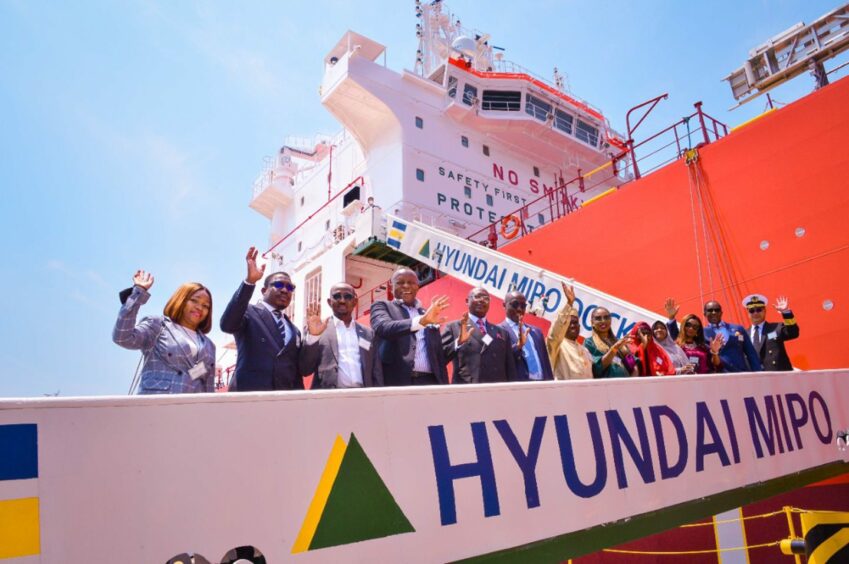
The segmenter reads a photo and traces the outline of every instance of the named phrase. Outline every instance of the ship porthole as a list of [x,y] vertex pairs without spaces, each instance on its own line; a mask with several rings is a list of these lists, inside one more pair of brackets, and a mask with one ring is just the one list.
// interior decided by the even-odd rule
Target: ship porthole
[[794,232],[796,237],[799,238],[803,237],[806,233],[806,231],[804,227],[797,227]]
[[759,247],[762,251],[766,251],[769,248],[770,244],[768,240],[763,240],[762,242],[761,240]]
[[822,306],[825,311],[830,311],[834,308],[834,303],[830,300],[828,299],[823,302]]

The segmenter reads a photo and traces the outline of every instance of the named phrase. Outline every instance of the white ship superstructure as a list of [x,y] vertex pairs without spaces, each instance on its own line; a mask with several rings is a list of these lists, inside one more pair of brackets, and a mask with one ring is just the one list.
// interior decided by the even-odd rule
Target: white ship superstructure
[[[382,212],[423,222],[456,235],[487,242],[486,226],[505,220],[507,235],[516,226],[508,220],[521,206],[544,197],[564,182],[607,165],[626,171],[628,162],[621,156],[627,142],[610,128],[601,112],[565,90],[565,76],[556,73],[552,84],[503,59],[500,50],[489,45],[489,35],[465,29],[441,2],[416,3],[416,32],[420,40],[414,71],[395,72],[385,66],[385,46],[349,30],[324,57],[325,70],[320,90],[322,103],[345,127],[340,134],[309,140],[289,140],[256,181],[251,206],[271,220],[270,271],[288,271],[299,289],[290,314],[300,324],[306,303],[322,301],[328,285],[345,279],[361,292],[361,309],[385,294],[382,286],[398,263],[412,260],[384,245]],[[567,212],[626,179],[624,172],[592,187],[575,184],[574,193],[565,199]],[[524,229],[533,229],[557,217],[544,205],[521,218]]]

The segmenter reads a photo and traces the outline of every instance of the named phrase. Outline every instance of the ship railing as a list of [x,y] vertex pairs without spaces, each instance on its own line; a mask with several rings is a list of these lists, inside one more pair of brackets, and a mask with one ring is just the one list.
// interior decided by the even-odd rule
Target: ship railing
[[641,178],[682,157],[690,149],[711,143],[729,134],[728,126],[704,112],[699,101],[694,105],[697,111],[637,143],[629,140],[622,151],[613,155],[610,161],[585,174],[579,168],[578,175],[569,180],[555,179],[555,188],[544,193],[496,221],[469,235],[468,239],[491,248],[498,248],[510,242],[563,217],[612,193],[630,180]]
[[[361,186],[361,195],[364,187],[364,176],[359,176],[339,190],[320,206],[277,241],[267,250],[261,255],[266,258],[293,236],[297,232],[302,229],[317,216],[338,201],[339,197],[347,192],[351,188],[356,185]],[[335,243],[338,243],[338,237],[334,237]],[[341,202],[339,202],[339,209],[341,212]]]
[[358,301],[354,314],[354,318],[359,318],[360,316],[368,314],[373,303],[377,301],[390,298],[389,290],[391,279],[387,280],[363,292],[357,291]]

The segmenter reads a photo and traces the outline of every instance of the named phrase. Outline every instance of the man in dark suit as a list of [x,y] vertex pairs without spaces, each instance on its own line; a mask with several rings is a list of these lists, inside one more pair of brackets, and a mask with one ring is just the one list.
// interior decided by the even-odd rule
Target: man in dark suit
[[395,301],[382,300],[375,302],[370,308],[370,323],[378,343],[378,353],[381,360],[385,386],[448,384],[446,365],[442,352],[439,330],[437,325],[445,320],[441,313],[450,305],[446,296],[438,296],[433,299],[429,308],[425,310],[416,298],[419,286],[417,274],[408,268],[399,268],[392,276],[391,283]]
[[338,283],[330,288],[330,297],[326,300],[333,314],[322,322],[320,315],[320,306],[314,303],[308,306],[307,332],[301,352],[301,367],[303,373],[315,373],[311,389],[375,387],[383,385],[382,365],[378,356],[371,329],[354,321],[353,316],[358,300],[354,287],[345,283]]
[[710,301],[704,304],[704,312],[708,323],[704,328],[704,334],[706,341],[710,342],[718,335],[722,335],[724,342],[719,353],[723,368],[723,372],[729,373],[736,372],[747,372],[762,371],[762,366],[760,360],[745,329],[740,325],[726,322],[722,320],[722,307],[717,301]]
[[743,304],[746,308],[750,317],[751,325],[747,330],[765,371],[791,371],[793,368],[785,348],[785,342],[797,338],[799,334],[799,328],[792,312],[789,308],[787,298],[779,297],[773,307],[782,315],[783,323],[765,322],[765,309],[768,301],[764,295],[752,294],[743,299]]
[[283,312],[290,304],[295,287],[287,273],[277,272],[267,276],[261,289],[263,301],[257,305],[249,303],[256,284],[263,276],[265,266],[257,267],[256,259],[258,251],[252,246],[246,256],[247,276],[236,292],[224,311],[220,323],[221,330],[234,335],[237,347],[237,362],[230,389],[236,391],[261,391],[303,389],[304,385],[299,367],[299,353],[301,345],[301,335]]
[[516,379],[521,381],[532,380],[553,380],[553,373],[546,347],[545,338],[540,330],[533,326],[525,324],[523,320],[527,306],[527,299],[521,291],[512,291],[505,296],[504,303],[506,318],[500,325],[510,336],[516,367]]
[[479,383],[516,381],[516,366],[509,331],[500,326],[489,323],[486,319],[490,304],[490,295],[484,288],[475,288],[470,291],[467,300],[468,310],[459,321],[455,321],[448,324],[442,334],[442,341],[445,358],[453,363],[453,383]]

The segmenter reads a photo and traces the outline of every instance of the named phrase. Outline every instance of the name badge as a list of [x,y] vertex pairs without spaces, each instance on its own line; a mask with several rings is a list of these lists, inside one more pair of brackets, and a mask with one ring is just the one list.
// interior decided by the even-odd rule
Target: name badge
[[738,332],[737,334],[736,334],[739,341],[741,342],[745,341],[745,339],[744,335]]
[[187,371],[192,380],[196,380],[206,375],[207,373],[207,367],[201,362],[199,362],[192,367],[192,368]]
[[361,337],[359,339],[359,347],[367,351],[369,351],[371,346],[371,342]]
[[488,346],[493,342],[493,338],[488,334],[487,334],[483,336],[482,341],[484,345]]
[[700,360],[698,356],[688,356],[688,360],[692,363],[698,365]]
[[777,332],[772,332],[768,334],[767,335],[767,339],[773,339],[773,340],[777,339]]

